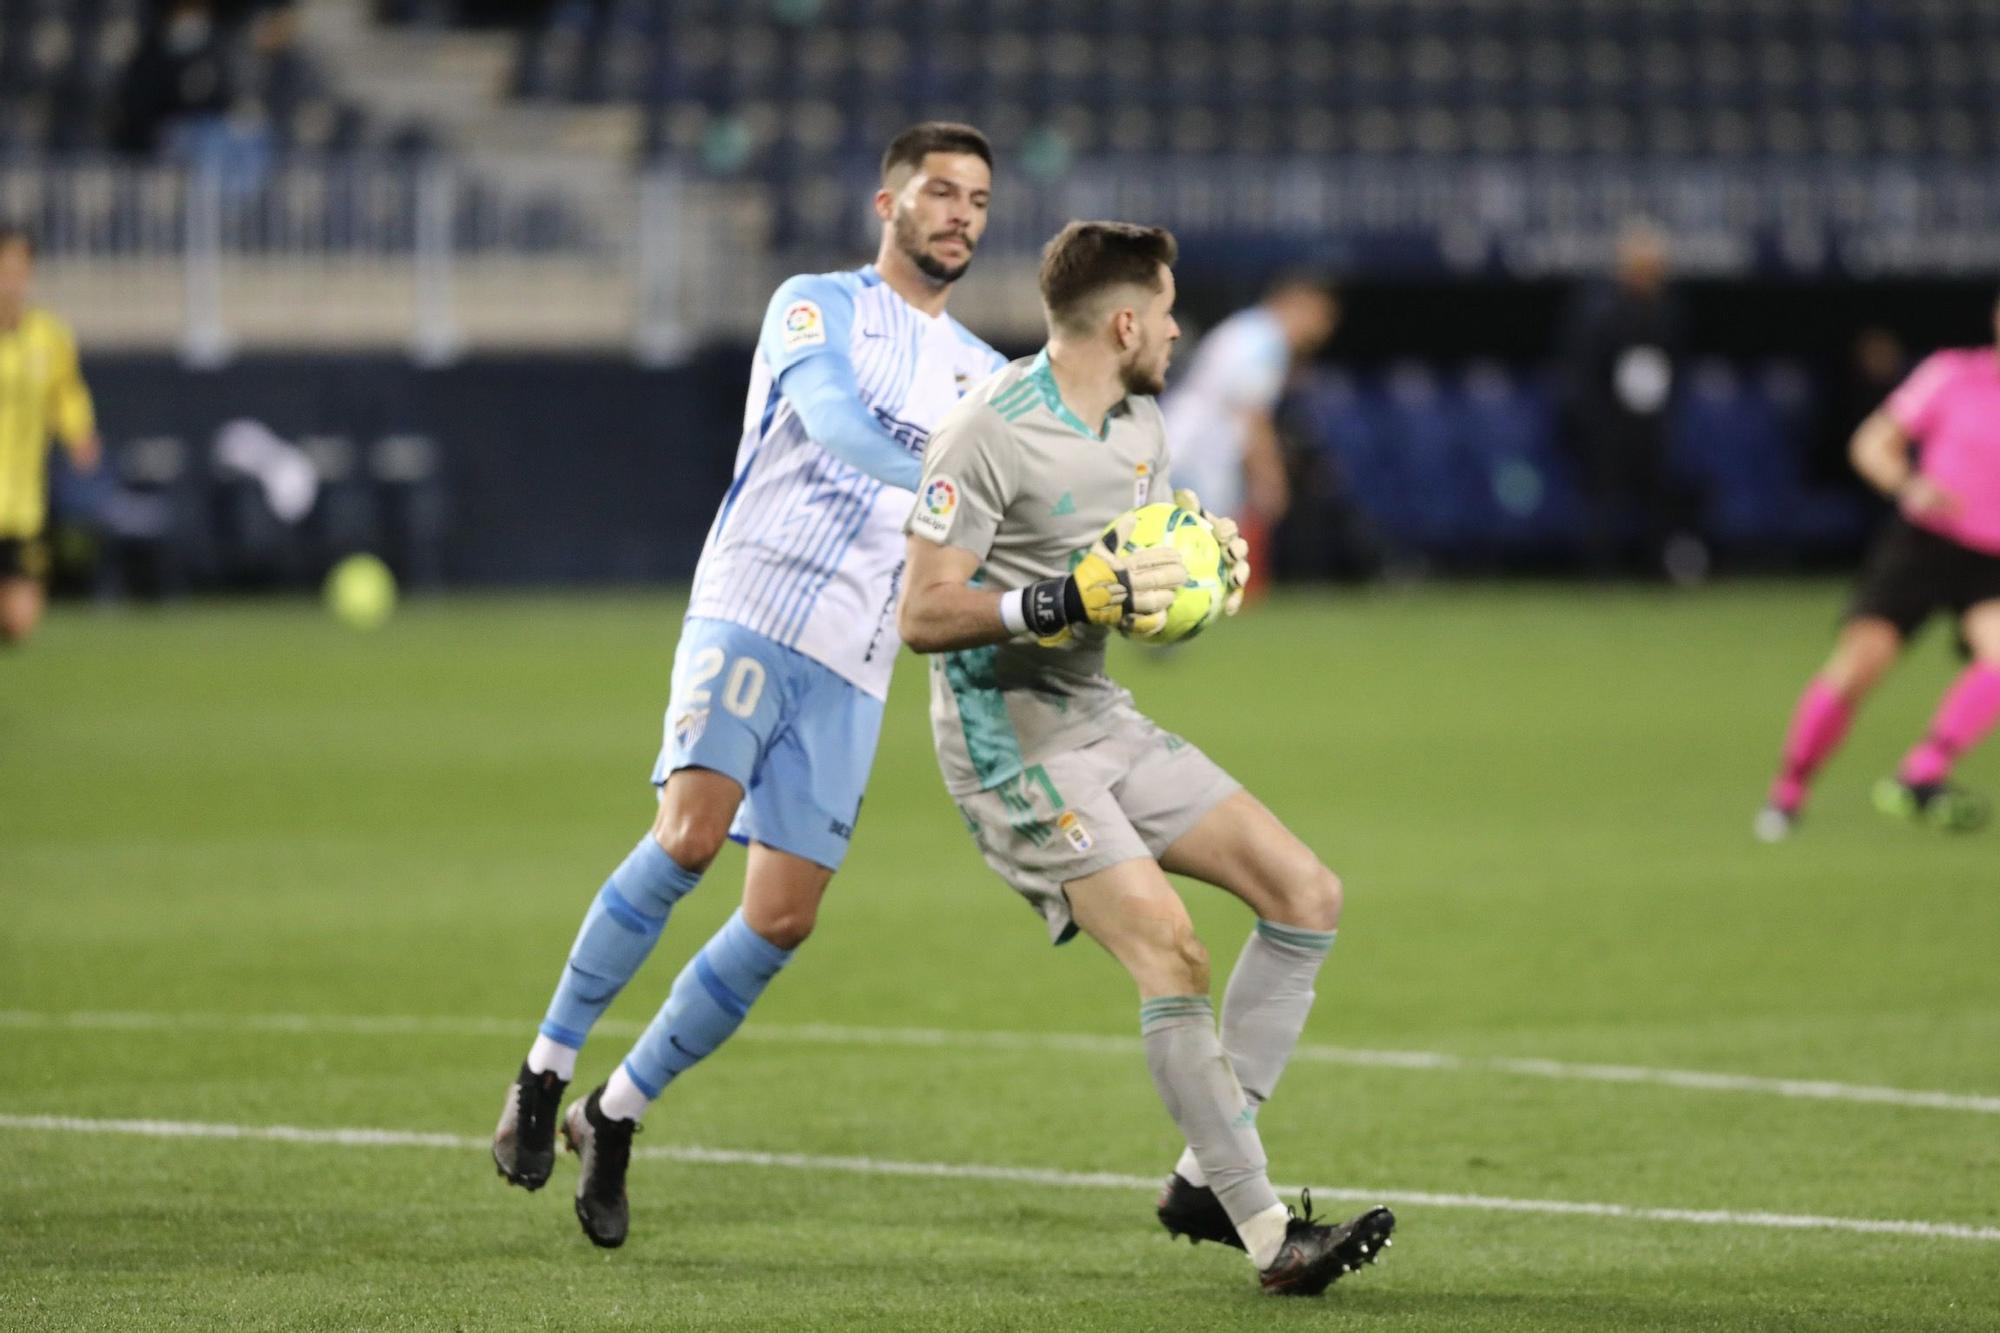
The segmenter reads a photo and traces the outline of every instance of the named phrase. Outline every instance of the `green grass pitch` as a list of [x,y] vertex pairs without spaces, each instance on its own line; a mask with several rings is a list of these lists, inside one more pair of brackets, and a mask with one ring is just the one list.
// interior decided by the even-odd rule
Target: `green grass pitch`
[[[1343,873],[1349,910],[1299,1059],[1260,1119],[1277,1180],[1404,1198],[1390,1260],[1309,1303],[1262,1299],[1236,1252],[1169,1244],[1140,1185],[1077,1177],[1163,1175],[1178,1148],[1144,1071],[1130,985],[1087,941],[1052,951],[1035,917],[985,870],[935,777],[917,663],[905,660],[854,852],[810,944],[729,1048],[673,1087],[640,1136],[631,1243],[595,1252],[570,1217],[571,1165],[536,1196],[503,1187],[481,1149],[589,896],[642,830],[679,604],[669,595],[419,599],[376,635],[349,632],[306,603],[213,604],[149,613],[61,609],[29,650],[0,658],[0,1318],[6,1328],[1484,1329],[1995,1329],[2000,1319],[2000,832],[1950,839],[1880,821],[1866,793],[1920,729],[1955,664],[1935,633],[1862,717],[1796,841],[1758,847],[1748,829],[1795,692],[1828,644],[1840,588],[1775,584],[1681,595],[1554,588],[1284,596],[1160,662],[1121,652],[1116,664],[1145,707],[1224,761]],[[583,1081],[603,1078],[689,954],[735,905],[742,858],[727,851],[584,1057]],[[376,1130],[444,1136],[418,1145],[83,1132],[89,1121],[142,1119],[198,1125]],[[1187,889],[1221,986],[1249,917],[1210,889]],[[1935,1103],[1783,1094],[1782,1078],[1951,1094]],[[1504,1208],[1485,1199],[1718,1212],[1715,1222]],[[1740,1088],[1582,1076],[1603,1064],[1746,1076]],[[1915,1221],[1933,1228],[1895,1235],[1773,1225],[1772,1215]],[[1968,782],[2000,787],[1999,746],[1967,760]]]

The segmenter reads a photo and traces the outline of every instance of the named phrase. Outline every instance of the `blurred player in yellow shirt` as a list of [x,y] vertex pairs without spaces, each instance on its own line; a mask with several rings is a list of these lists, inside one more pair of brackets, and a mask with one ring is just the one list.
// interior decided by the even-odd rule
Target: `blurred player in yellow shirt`
[[53,314],[26,303],[33,273],[34,247],[31,235],[19,226],[0,221],[0,643],[20,643],[34,630],[43,610],[47,555],[41,539],[47,511],[47,455],[52,435],[62,440],[77,468],[88,472],[97,466],[100,450],[91,399],[81,376],[74,337],[65,323]]

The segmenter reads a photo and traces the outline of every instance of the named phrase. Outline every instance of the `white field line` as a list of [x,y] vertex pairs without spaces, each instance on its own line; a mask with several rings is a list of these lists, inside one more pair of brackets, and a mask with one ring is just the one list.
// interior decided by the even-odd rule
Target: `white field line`
[[[1565,1081],[1625,1084],[2000,1115],[2000,1096],[1641,1066],[1578,1063],[1534,1058],[1465,1056],[1442,1052],[1369,1049],[1302,1043],[1293,1058],[1304,1062],[1417,1071],[1497,1074]],[[227,1031],[368,1036],[531,1037],[533,1021],[454,1017],[172,1012],[52,1012],[0,1010],[0,1028],[126,1031]],[[902,1047],[947,1050],[993,1050],[1135,1056],[1143,1052],[1138,1038],[1086,1033],[1044,1033],[816,1024],[785,1025],[750,1023],[738,1032],[737,1039],[818,1045]],[[597,1024],[598,1034],[636,1037],[642,1024],[608,1019]]]
[[[1957,1223],[1700,1209],[1657,1208],[1613,1203],[1531,1199],[1419,1191],[1312,1187],[1315,1198],[1370,1204],[1768,1229],[1836,1232],[2000,1243],[2000,1228]],[[1159,1177],[969,1163],[942,1163],[872,1158],[668,1146],[636,1148],[633,1156],[691,1164],[803,1170],[868,1175],[981,1181],[1053,1187],[1156,1191]],[[332,1147],[439,1148],[468,1152],[487,1149],[487,1139],[461,1135],[366,1128],[331,1128],[38,1115],[0,1115],[0,1130],[271,1142]],[[1293,1193],[1298,1187],[1280,1185],[1280,1192]]]

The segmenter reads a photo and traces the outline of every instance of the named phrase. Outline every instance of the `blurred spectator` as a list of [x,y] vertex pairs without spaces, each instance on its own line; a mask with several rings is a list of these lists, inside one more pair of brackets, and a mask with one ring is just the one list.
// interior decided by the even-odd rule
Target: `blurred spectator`
[[1620,233],[1612,282],[1583,289],[1572,299],[1560,350],[1566,445],[1576,461],[1588,513],[1588,556],[1600,575],[1637,570],[1684,579],[1699,578],[1706,569],[1706,551],[1689,531],[1692,505],[1669,465],[1669,426],[1679,370],[1685,357],[1684,322],[1678,298],[1669,290],[1667,237],[1649,224],[1631,223]]
[[1279,413],[1279,437],[1288,446],[1284,451],[1290,498],[1285,520],[1277,526],[1271,542],[1271,559],[1260,572],[1253,564],[1253,585],[1256,578],[1311,581],[1363,581],[1380,575],[1391,561],[1383,539],[1361,508],[1354,485],[1334,450],[1323,446],[1321,429],[1294,395]]
[[[255,18],[250,25],[250,51],[253,62],[247,79],[269,132],[281,147],[293,147],[301,136],[303,113],[316,107],[332,108],[330,81],[299,41],[300,18],[295,6],[272,7]],[[322,145],[339,147],[336,124],[319,125],[309,138]]]
[[1252,547],[1252,568],[1269,568],[1270,532],[1290,508],[1290,482],[1274,414],[1294,365],[1314,355],[1332,336],[1339,323],[1340,305],[1331,285],[1315,277],[1291,274],[1276,281],[1259,304],[1230,316],[1204,336],[1163,400],[1175,485],[1193,488],[1209,511],[1236,517]]
[[[530,98],[555,93],[571,99],[589,102],[602,101],[605,91],[602,83],[605,47],[612,31],[616,5],[610,0],[519,0],[513,4],[501,0],[489,0],[488,8],[494,19],[504,19],[519,27],[513,95]],[[580,44],[572,69],[572,86],[560,90],[549,88],[548,53],[554,32],[559,26],[574,30]]]
[[219,163],[241,175],[259,173],[275,144],[287,140],[299,109],[325,92],[324,80],[299,45],[297,7],[279,0],[168,0],[154,8],[120,84],[112,139],[114,147],[129,154]]
[[171,0],[148,21],[120,85],[113,145],[125,153],[152,156],[164,148],[169,132],[220,123],[234,102],[235,88],[225,21],[213,0]]

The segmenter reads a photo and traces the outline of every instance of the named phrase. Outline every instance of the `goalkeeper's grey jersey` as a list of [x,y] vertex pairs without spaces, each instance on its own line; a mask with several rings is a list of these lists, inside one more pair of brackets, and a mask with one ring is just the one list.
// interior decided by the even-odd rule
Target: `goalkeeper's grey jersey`
[[[1111,410],[1100,433],[1089,429],[1063,402],[1044,353],[1014,362],[967,394],[944,416],[929,440],[917,500],[904,531],[930,541],[971,551],[982,559],[976,583],[1004,590],[1067,574],[1108,524],[1131,507],[1172,499],[1163,417],[1152,397],[1129,396]],[[949,790],[958,794],[1009,784],[1051,752],[1078,747],[1107,733],[1106,713],[1126,693],[1104,674],[1105,628],[1078,625],[1063,646],[1044,647],[1029,635],[998,645],[935,655],[930,661],[931,717],[940,763]]]

